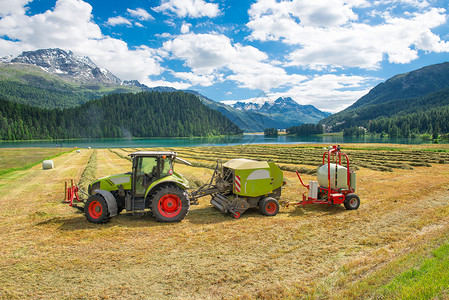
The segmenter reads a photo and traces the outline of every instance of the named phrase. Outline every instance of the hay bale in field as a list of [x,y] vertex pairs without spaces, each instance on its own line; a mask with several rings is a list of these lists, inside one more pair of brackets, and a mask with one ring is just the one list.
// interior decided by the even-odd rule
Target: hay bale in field
[[42,168],[45,170],[49,169],[53,169],[54,168],[54,164],[53,160],[46,160],[42,162]]
[[76,150],[76,153],[81,153],[81,150]]

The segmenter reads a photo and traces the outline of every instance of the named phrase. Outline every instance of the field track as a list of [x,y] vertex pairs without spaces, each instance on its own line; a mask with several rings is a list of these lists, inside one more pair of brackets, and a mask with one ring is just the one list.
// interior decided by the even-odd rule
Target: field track
[[[357,193],[363,202],[357,211],[346,211],[343,207],[311,206],[282,208],[276,217],[263,217],[257,210],[246,212],[238,221],[223,215],[211,206],[208,197],[200,199],[200,206],[192,206],[185,220],[175,224],[162,224],[155,221],[149,213],[140,218],[124,212],[104,225],[89,224],[82,213],[60,202],[64,196],[64,181],[72,178],[79,181],[92,156],[97,161],[89,175],[97,177],[131,171],[131,163],[125,157],[136,149],[105,149],[73,151],[54,157],[55,169],[43,171],[40,164],[26,170],[13,171],[0,176],[0,298],[57,298],[93,299],[116,298],[157,299],[166,298],[190,299],[251,298],[357,298],[382,297],[382,291],[371,286],[384,284],[393,274],[386,272],[392,263],[415,253],[427,255],[430,250],[449,239],[449,145],[425,145],[433,151],[411,152],[410,147],[398,146],[394,149],[369,149],[365,146],[353,146],[347,151],[357,167]],[[271,159],[285,168],[303,168],[306,181],[314,179],[313,171],[320,161],[323,150],[309,145],[305,147],[273,146],[245,146],[214,148],[178,148],[179,156],[196,163],[194,168],[176,163],[175,170],[185,175],[194,187],[203,183],[212,175],[212,169],[199,167],[200,163],[211,166],[217,158],[227,159],[237,157]],[[296,201],[304,191],[293,171],[283,171],[288,183],[283,192],[283,200]]]

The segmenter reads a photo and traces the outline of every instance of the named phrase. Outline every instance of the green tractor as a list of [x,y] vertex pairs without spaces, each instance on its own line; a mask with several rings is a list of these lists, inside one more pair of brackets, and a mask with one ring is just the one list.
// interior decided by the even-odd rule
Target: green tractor
[[177,222],[183,219],[188,213],[190,202],[187,192],[188,186],[188,181],[181,175],[173,171],[173,161],[178,160],[189,165],[190,163],[177,157],[176,152],[146,151],[141,151],[130,154],[132,161],[132,172],[104,177],[93,182],[89,185],[88,192],[89,196],[84,206],[84,212],[87,219],[93,223],[107,223],[111,217],[115,216],[125,209],[135,215],[142,215],[145,209],[150,209],[155,219],[162,222]]
[[83,208],[73,204],[73,200],[84,202],[78,196],[79,188],[72,183],[71,187],[66,187],[66,196],[64,202],[83,211],[89,222],[96,223],[105,223],[125,209],[135,215],[142,215],[146,209],[150,209],[155,219],[161,222],[179,222],[186,216],[191,205],[198,204],[198,198],[211,195],[211,204],[223,213],[239,218],[243,212],[251,208],[258,208],[263,215],[274,216],[279,212],[279,199],[281,195],[281,189],[284,184],[283,173],[275,163],[245,159],[234,159],[222,164],[219,160],[212,177],[207,183],[189,195],[187,192],[188,182],[184,177],[173,170],[173,164],[176,159],[190,166],[190,163],[177,157],[176,152],[163,151],[141,151],[130,154],[132,161],[132,172],[104,177],[92,182],[88,188],[88,197]]

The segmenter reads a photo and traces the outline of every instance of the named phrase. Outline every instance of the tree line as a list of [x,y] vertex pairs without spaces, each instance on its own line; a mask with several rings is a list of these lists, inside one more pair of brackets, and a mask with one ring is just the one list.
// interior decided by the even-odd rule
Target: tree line
[[298,136],[307,136],[317,134],[322,134],[323,132],[323,126],[320,124],[300,124],[302,125],[294,126],[290,127],[286,129],[286,133],[289,134],[295,134]]
[[264,136],[269,137],[278,137],[278,129],[274,128],[267,128],[265,129],[264,130]]
[[440,134],[449,133],[449,106],[434,108],[426,111],[394,116],[389,118],[382,117],[368,122],[366,125],[368,132],[382,134],[387,134],[392,137],[412,137],[426,133],[431,135],[435,135],[435,139]]
[[232,135],[237,135],[242,133],[241,129],[220,113],[203,105],[198,97],[182,92],[143,92],[135,94],[133,93],[108,95],[96,100],[92,100],[78,107],[62,109],[44,109],[13,102],[0,98],[0,140],[29,140],[52,139],[95,138],[148,137],[182,137]]

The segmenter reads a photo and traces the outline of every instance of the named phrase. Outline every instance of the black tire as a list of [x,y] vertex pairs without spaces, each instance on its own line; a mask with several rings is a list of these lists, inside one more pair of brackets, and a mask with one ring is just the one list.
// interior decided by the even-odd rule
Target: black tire
[[86,202],[84,208],[84,212],[87,219],[90,222],[98,224],[108,222],[110,218],[107,203],[103,197],[97,194],[89,196]]
[[277,200],[271,197],[267,197],[260,200],[259,205],[259,209],[262,215],[270,216],[274,216],[278,213],[279,209],[279,204]]
[[152,195],[150,207],[151,207],[151,211],[155,219],[161,222],[178,222],[182,220],[187,214],[189,210],[190,201],[186,192],[180,188],[176,186],[171,185],[169,186],[165,186],[157,189],[157,191]]
[[360,204],[360,200],[358,196],[355,194],[351,193],[346,195],[344,205],[347,210],[354,210],[359,208]]

